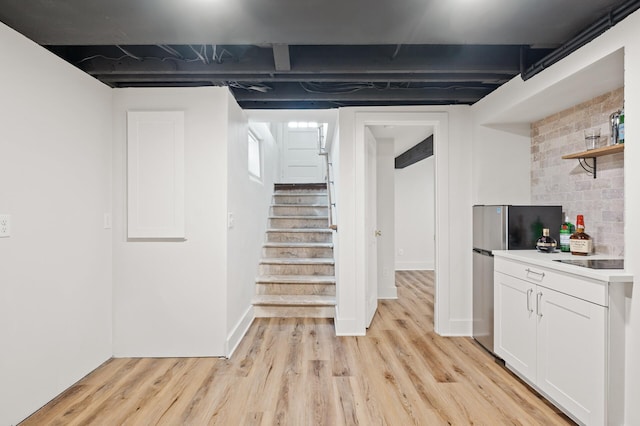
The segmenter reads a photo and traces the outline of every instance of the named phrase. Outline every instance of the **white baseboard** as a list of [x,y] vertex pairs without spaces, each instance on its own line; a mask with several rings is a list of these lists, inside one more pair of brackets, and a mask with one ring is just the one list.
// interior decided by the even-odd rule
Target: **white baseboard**
[[424,270],[434,270],[435,267],[433,262],[411,261],[401,262],[400,261],[395,263],[395,270],[400,271]]
[[366,335],[366,329],[363,330],[361,324],[354,318],[350,318],[346,319],[340,317],[338,308],[336,305],[336,309],[334,321],[334,325],[336,332],[336,336],[362,336]]
[[396,299],[398,298],[397,293],[397,289],[396,285],[391,287],[387,287],[379,289],[378,290],[378,299]]
[[225,345],[225,353],[227,358],[230,358],[234,352],[244,336],[247,332],[253,321],[255,319],[253,306],[250,306],[240,320],[236,325],[228,336]]
[[448,320],[446,324],[439,324],[438,330],[435,330],[438,335],[449,337],[470,337],[472,334],[472,320],[458,319],[454,319],[452,320]]

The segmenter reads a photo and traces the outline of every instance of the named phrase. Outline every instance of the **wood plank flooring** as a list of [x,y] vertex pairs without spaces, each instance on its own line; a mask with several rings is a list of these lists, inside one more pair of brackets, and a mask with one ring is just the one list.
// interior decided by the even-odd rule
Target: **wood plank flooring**
[[111,359],[20,424],[27,425],[405,425],[563,425],[574,424],[498,364],[470,338],[443,338],[433,332],[433,272],[398,272],[396,276],[399,298],[382,302],[366,337],[336,337],[332,319],[259,318],[255,321],[233,357],[229,360],[216,358]]

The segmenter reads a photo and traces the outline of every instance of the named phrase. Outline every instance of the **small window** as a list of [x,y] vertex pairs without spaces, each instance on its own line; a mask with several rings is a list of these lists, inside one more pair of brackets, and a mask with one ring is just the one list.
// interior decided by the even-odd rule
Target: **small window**
[[261,178],[261,150],[260,141],[253,133],[249,132],[248,139],[248,169],[250,176],[251,176],[260,180]]

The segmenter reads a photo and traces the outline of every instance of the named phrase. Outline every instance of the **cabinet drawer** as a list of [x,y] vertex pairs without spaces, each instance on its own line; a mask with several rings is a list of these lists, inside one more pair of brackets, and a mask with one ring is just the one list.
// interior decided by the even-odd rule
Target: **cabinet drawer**
[[608,306],[608,287],[607,283],[584,277],[581,277],[513,260],[495,257],[494,270],[524,280],[537,285],[555,290],[602,306]]

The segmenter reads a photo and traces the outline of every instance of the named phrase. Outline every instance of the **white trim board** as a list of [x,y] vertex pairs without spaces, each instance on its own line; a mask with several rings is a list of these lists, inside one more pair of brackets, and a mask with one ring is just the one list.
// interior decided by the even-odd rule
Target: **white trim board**
[[228,359],[231,357],[244,337],[248,331],[251,325],[255,319],[254,310],[253,306],[250,306],[245,312],[240,320],[231,331],[227,337],[225,344],[225,355]]
[[[364,202],[363,197],[365,185],[364,166],[366,156],[365,135],[365,127],[375,125],[399,125],[432,126],[434,130],[435,184],[436,212],[435,211],[436,231],[435,251],[436,255],[435,263],[438,273],[435,278],[434,326],[437,333],[448,334],[450,329],[449,306],[450,300],[448,288],[450,273],[450,252],[449,223],[450,219],[449,194],[449,112],[369,112],[355,111],[354,146],[355,209],[354,214],[356,218],[362,218],[364,214]],[[357,323],[364,324],[365,276],[365,232],[363,220],[356,220],[354,232],[355,246],[361,248],[355,252],[355,309]]]

